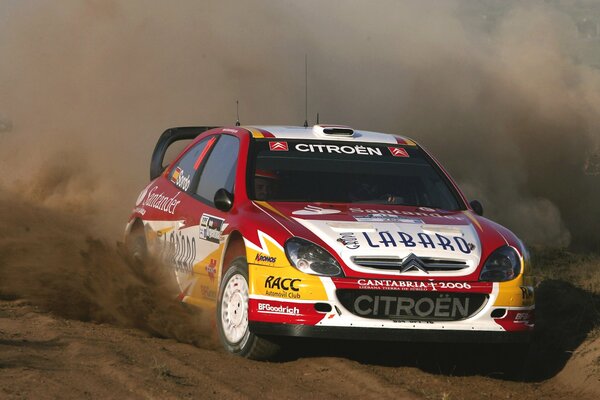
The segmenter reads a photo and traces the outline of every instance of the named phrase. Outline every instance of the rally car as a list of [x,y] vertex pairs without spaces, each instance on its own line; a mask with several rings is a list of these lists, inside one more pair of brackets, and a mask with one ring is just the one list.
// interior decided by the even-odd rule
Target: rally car
[[[310,127],[265,126],[199,127],[172,128],[162,133],[151,160],[151,182],[142,190],[126,227],[126,245],[138,259],[153,255],[169,265],[179,286],[181,301],[215,311],[216,326],[221,342],[229,352],[254,359],[269,358],[277,349],[277,336],[408,341],[477,342],[527,342],[534,327],[534,290],[530,283],[528,255],[523,243],[509,230],[481,216],[483,207],[476,201],[469,203],[443,167],[417,143],[406,137],[353,129],[345,126],[317,125]],[[163,166],[165,152],[172,143],[184,139],[193,140],[169,166]]]

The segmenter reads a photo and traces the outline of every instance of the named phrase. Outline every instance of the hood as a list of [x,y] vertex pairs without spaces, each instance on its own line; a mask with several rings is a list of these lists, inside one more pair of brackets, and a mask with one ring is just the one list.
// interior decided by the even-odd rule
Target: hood
[[[464,276],[474,273],[483,257],[487,257],[490,251],[506,243],[505,238],[490,225],[470,211],[448,211],[419,207],[380,205],[305,203],[272,202],[267,204],[270,211],[292,234],[330,247],[351,271],[346,271],[347,276],[369,274],[392,276]],[[406,262],[412,253],[419,260],[411,263]]]

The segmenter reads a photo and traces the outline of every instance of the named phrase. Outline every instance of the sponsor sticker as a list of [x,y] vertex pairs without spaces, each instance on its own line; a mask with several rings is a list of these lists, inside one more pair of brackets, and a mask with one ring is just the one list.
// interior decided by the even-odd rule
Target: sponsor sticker
[[288,143],[284,141],[272,141],[270,142],[269,143],[269,147],[271,151],[288,151]]
[[395,290],[418,291],[442,291],[451,290],[468,291],[472,289],[472,285],[466,282],[446,282],[429,280],[431,281],[407,281],[383,279],[359,279],[357,282],[359,289]]
[[[250,296],[268,296],[283,300],[295,300],[299,299],[308,300],[327,300],[328,296],[320,277],[303,273],[291,266],[273,267],[267,264],[258,264],[249,259],[249,274],[251,281],[249,286]],[[311,304],[310,310],[311,314],[314,309]],[[354,289],[356,286],[356,280],[353,280],[354,284]],[[281,257],[278,252],[277,259]]]
[[217,293],[215,289],[213,287],[205,285],[201,285],[200,287],[200,291],[202,296],[210,299],[216,299],[217,297]]
[[302,280],[298,278],[290,278],[271,276],[266,277],[264,286],[266,295],[276,297],[297,299],[301,298],[300,292],[300,285]]
[[303,209],[292,212],[293,215],[319,215],[336,214],[341,212],[340,210],[334,209],[325,209],[320,207],[309,205],[308,205]]
[[188,190],[189,187],[191,183],[191,178],[189,175],[185,175],[180,167],[177,167],[174,172],[171,178],[171,181],[179,187],[185,191]]
[[517,322],[528,322],[531,318],[531,314],[528,310],[527,312],[520,312],[515,314],[514,321]]
[[443,295],[432,297],[422,297],[417,299],[410,297],[375,295],[364,294],[356,297],[353,303],[353,311],[358,315],[379,318],[403,319],[420,318],[426,319],[451,320],[463,319],[469,316],[471,310],[469,297],[453,297],[449,295]]
[[369,247],[373,248],[392,247],[417,248],[415,247],[437,249],[455,252],[459,251],[464,254],[470,254],[474,246],[470,246],[464,238],[460,236],[452,236],[450,237],[439,234],[431,235],[421,232],[414,236],[408,233],[400,231],[391,232],[389,231],[380,231],[375,233],[361,232]]
[[299,315],[300,311],[298,307],[293,307],[281,305],[271,305],[273,304],[258,302],[258,312],[261,313],[273,314],[292,315]]
[[404,290],[437,290],[435,286],[435,282],[415,281],[399,281],[395,280],[375,279],[359,279],[358,282],[359,287],[363,289],[376,289],[385,290],[389,289]]
[[182,202],[176,198],[181,194],[178,192],[172,197],[164,194],[164,192],[156,193],[158,186],[154,186],[148,193],[146,198],[142,205],[148,207],[153,208],[173,215],[175,213],[177,206]]
[[369,214],[362,216],[353,216],[356,221],[363,222],[387,222],[404,223],[419,224],[423,224],[423,220],[419,219],[404,217],[398,215],[382,213],[376,214]]
[[408,158],[409,156],[408,152],[403,148],[399,147],[388,147],[389,150],[393,157],[399,157]]
[[300,291],[299,287],[297,286],[301,281],[301,279],[295,278],[284,278],[272,276],[268,276],[265,280],[265,288],[285,290]]
[[179,167],[177,167],[174,171],[172,176],[171,178],[171,182],[176,183],[178,178],[182,171],[183,170]]
[[219,241],[224,222],[224,219],[214,216],[207,214],[203,214],[200,220],[199,231],[199,235],[200,239],[206,240],[215,243],[219,243]]
[[530,286],[520,286],[521,291],[523,300],[528,300],[533,298],[534,296],[534,288]]
[[260,263],[265,263],[272,264],[276,262],[278,258],[270,256],[261,253],[257,253],[256,257],[255,258],[255,262]]
[[196,238],[185,235],[180,231],[172,231],[167,233],[157,236],[161,238],[166,249],[163,254],[164,260],[167,264],[173,265],[176,271],[183,273],[191,274],[193,271],[193,266],[196,256]]
[[382,156],[382,152],[380,148],[361,145],[346,145],[322,144],[312,144],[300,143],[295,145],[295,150],[301,152],[338,154],[375,156]]
[[[380,214],[399,215],[411,217],[435,217],[458,221],[465,221],[466,219],[459,215],[444,215],[437,212],[426,212],[425,208],[421,207],[418,212],[390,209],[365,209],[358,207],[350,207],[348,211],[352,214]],[[430,209],[426,209],[429,210],[434,211],[436,210]],[[358,216],[354,216],[355,218]]]
[[216,268],[216,264],[217,264],[215,259],[210,259],[210,260],[209,264],[205,267],[205,270],[207,273],[211,282],[214,282],[215,278]]
[[499,318],[494,318],[494,321],[501,326],[506,330],[517,331],[529,331],[533,329],[534,325],[535,314],[534,310],[508,310],[505,315]]
[[347,248],[351,250],[359,249],[360,245],[356,236],[354,233],[340,233],[339,238],[336,240],[341,243]]

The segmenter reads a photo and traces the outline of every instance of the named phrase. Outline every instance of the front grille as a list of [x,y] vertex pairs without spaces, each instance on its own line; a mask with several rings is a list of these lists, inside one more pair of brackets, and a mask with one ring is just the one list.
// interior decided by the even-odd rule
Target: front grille
[[384,290],[372,290],[338,289],[336,293],[338,299],[351,313],[360,317],[375,319],[383,319],[399,321],[457,321],[467,319],[479,311],[487,301],[489,295],[477,293],[408,292]]
[[[405,259],[394,256],[355,256],[351,258],[353,263],[362,267],[387,270],[401,270]],[[424,269],[428,272],[451,271],[456,271],[468,268],[469,265],[464,261],[419,257],[423,264]]]

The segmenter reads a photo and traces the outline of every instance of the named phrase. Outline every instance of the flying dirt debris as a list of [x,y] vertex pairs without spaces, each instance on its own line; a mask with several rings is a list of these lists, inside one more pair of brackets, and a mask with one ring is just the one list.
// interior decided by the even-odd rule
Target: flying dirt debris
[[70,319],[108,323],[123,327],[138,328],[158,337],[170,337],[182,342],[210,348],[210,318],[204,318],[199,311],[184,308],[176,300],[159,264],[149,263],[141,267],[123,255],[118,248],[94,237],[94,233],[86,223],[81,223],[82,217],[72,219],[72,213],[40,208],[18,194],[2,192],[0,187],[0,218],[3,228],[0,238],[0,294],[6,298],[25,298],[41,309]]

